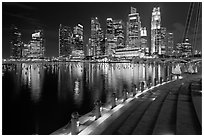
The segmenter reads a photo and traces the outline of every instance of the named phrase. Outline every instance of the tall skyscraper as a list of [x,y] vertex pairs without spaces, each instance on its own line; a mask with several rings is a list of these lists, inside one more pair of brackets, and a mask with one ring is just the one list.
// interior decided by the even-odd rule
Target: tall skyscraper
[[124,47],[124,24],[122,20],[113,20],[113,23],[114,35],[117,41],[116,44],[117,44],[117,48],[120,47]]
[[114,20],[111,18],[107,18],[106,23],[106,28],[107,26],[106,30],[105,43],[106,50],[105,48],[106,52],[105,51],[106,55],[110,55],[113,54],[114,50],[118,48],[124,48],[124,25],[123,21],[119,19],[120,20]]
[[83,35],[83,26],[80,24],[78,24],[78,25],[74,27],[73,32],[73,42],[75,46],[74,49],[79,50],[83,50],[83,44],[84,40]]
[[167,41],[166,54],[170,56],[171,55],[172,55],[174,47],[173,34],[174,33],[167,33]]
[[140,35],[141,23],[139,14],[136,9],[136,8],[131,7],[131,12],[128,16],[127,29],[127,38],[126,36],[127,44],[128,46],[134,48],[134,47],[138,47],[138,48],[140,47],[140,43],[141,33]]
[[147,43],[147,31],[146,27],[141,27],[141,46],[140,44],[142,52],[149,53],[149,49]]
[[161,31],[160,35],[161,39],[161,52],[158,52],[164,55],[165,54],[166,54],[167,38],[166,29],[165,27],[161,27]]
[[60,24],[59,31],[59,57],[66,57],[70,55],[72,51],[72,35],[73,35],[70,27],[62,25],[63,24]]
[[22,51],[22,57],[24,58],[28,58],[30,55],[31,50],[30,43],[26,44],[27,43],[24,43]]
[[98,51],[98,55],[104,55],[105,53],[105,39],[104,32],[101,27],[98,32],[98,36],[99,44],[97,51]]
[[152,14],[151,27],[151,54],[161,54],[161,18],[160,7],[154,7],[153,10]]
[[93,18],[91,18],[91,49],[93,49],[92,54],[92,56],[99,56],[101,54],[100,43],[100,39],[101,27],[99,21],[97,17]]
[[111,18],[107,18],[106,21],[106,25],[107,29],[106,27],[105,43],[105,53],[106,55],[110,55],[112,54],[112,50],[116,48],[117,47],[116,44],[116,40],[114,34],[113,19]]
[[30,53],[29,57],[34,58],[44,58],[45,46],[45,42],[43,30],[39,29],[40,30],[35,30],[35,31],[32,35],[32,40],[30,42]]
[[22,56],[22,48],[23,44],[21,40],[22,35],[18,28],[16,26],[12,25],[11,28],[11,39],[10,43],[11,47],[11,53],[10,57],[13,58],[18,59],[16,58],[21,58]]
[[189,38],[186,38],[184,42],[182,43],[181,44],[181,50],[182,56],[188,56],[192,55],[192,46],[190,42],[189,43]]

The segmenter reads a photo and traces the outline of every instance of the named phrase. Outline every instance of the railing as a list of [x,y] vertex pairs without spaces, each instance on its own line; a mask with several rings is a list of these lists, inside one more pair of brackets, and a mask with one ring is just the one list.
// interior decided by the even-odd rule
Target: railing
[[[160,79],[158,81],[155,77],[153,82],[149,80],[145,81],[141,81],[138,88],[135,83],[134,85],[133,83],[131,93],[129,93],[125,87],[123,90],[123,96],[120,100],[118,99],[117,98],[116,93],[112,93],[111,100],[109,103],[109,110],[107,111],[110,111],[116,107],[118,105],[122,103],[125,103],[127,99],[131,97],[132,98],[136,98],[140,95],[146,92],[151,88],[153,88],[160,85],[164,84],[173,80],[175,80],[174,79],[173,75],[169,75],[169,76],[164,78],[162,77],[158,78]],[[80,132],[82,132],[79,129],[80,124],[79,120],[79,116],[77,112],[73,112],[72,114],[71,123],[71,135],[76,135]],[[103,116],[102,112],[105,108],[101,105],[103,105],[100,100],[96,100],[94,104],[95,104],[94,110],[92,111],[95,118],[93,122],[97,120],[98,119]],[[178,77],[174,78],[177,79],[178,79]],[[154,83],[154,84],[151,83],[155,82]]]

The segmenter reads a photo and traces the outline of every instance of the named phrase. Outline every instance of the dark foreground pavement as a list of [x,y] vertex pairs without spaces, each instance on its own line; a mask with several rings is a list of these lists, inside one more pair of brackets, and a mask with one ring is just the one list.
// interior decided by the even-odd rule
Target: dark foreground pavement
[[202,109],[201,105],[202,105],[201,85],[202,75],[194,74],[186,74],[183,79],[176,80],[161,86],[157,87],[135,99],[131,103],[127,110],[122,113],[118,116],[112,121],[106,121],[105,127],[101,128],[99,127],[94,129],[90,134],[101,135],[154,135],[202,135],[202,122],[201,115]]

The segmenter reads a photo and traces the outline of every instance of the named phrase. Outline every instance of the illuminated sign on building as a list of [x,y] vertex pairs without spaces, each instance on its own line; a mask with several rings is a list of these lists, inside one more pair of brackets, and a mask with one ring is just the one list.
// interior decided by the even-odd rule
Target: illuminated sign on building
[[31,38],[40,37],[40,32],[36,32],[38,33],[33,33],[32,36],[33,37]]
[[141,38],[143,36],[147,36],[147,32],[146,27],[142,27],[141,30]]

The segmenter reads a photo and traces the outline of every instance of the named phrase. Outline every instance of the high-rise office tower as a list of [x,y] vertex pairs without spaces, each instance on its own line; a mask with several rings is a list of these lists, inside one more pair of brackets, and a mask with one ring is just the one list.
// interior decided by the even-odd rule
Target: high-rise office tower
[[192,46],[189,40],[189,38],[186,38],[184,42],[180,44],[182,44],[182,55],[185,56],[191,56],[192,54]]
[[105,53],[105,39],[104,32],[101,27],[98,32],[98,36],[99,44],[97,51],[98,51],[98,55],[104,55]]
[[40,30],[35,30],[35,31],[32,35],[32,40],[30,42],[30,53],[29,57],[34,58],[42,58],[44,57],[45,47],[45,42],[43,30],[39,29]]
[[117,43],[116,41],[117,47],[124,47],[124,24],[122,20],[113,20],[113,23],[114,35],[117,41]]
[[166,29],[165,27],[161,27],[161,31],[160,35],[161,39],[161,49],[160,47],[161,51],[162,52],[158,52],[164,55],[165,54],[166,54],[167,38]]
[[111,18],[107,18],[106,21],[106,27],[105,42],[105,53],[106,55],[110,55],[112,54],[112,50],[116,48],[117,47],[116,44],[116,40],[114,34],[113,19]]
[[28,58],[30,56],[31,46],[30,48],[30,43],[26,44],[25,42],[23,45],[22,54],[23,59],[24,58]]
[[141,34],[140,36],[141,23],[139,14],[136,9],[136,8],[131,7],[131,12],[128,16],[127,29],[127,38],[126,36],[127,44],[130,47],[136,48],[134,47],[140,47],[140,42]]
[[161,54],[161,18],[160,7],[154,7],[153,10],[152,14],[151,27],[151,54]]
[[99,21],[97,17],[93,18],[91,18],[91,49],[93,49],[92,54],[92,56],[99,56],[101,54],[100,43],[100,39],[101,27]]
[[105,51],[106,55],[111,55],[113,53],[115,49],[119,48],[123,48],[124,46],[124,24],[122,20],[114,20],[111,18],[107,18],[106,23],[106,28],[107,26],[106,30],[105,43],[106,50],[105,48],[106,52]]
[[79,50],[83,50],[83,44],[84,40],[83,37],[83,26],[80,24],[78,24],[78,25],[74,27],[73,32],[73,42],[75,46],[74,49]]
[[60,24],[59,31],[59,57],[65,57],[69,56],[72,52],[72,35],[73,35],[70,27],[62,25],[63,24]]
[[11,28],[11,39],[10,43],[11,47],[11,53],[10,57],[13,58],[17,58],[15,59],[20,58],[22,57],[22,48],[23,44],[21,40],[21,37],[22,35],[18,28],[16,26],[12,25]]
[[149,53],[149,49],[147,43],[147,31],[146,27],[141,27],[141,46],[140,44],[142,52]]
[[173,34],[174,33],[167,33],[167,41],[166,54],[170,56],[172,55],[174,47]]

